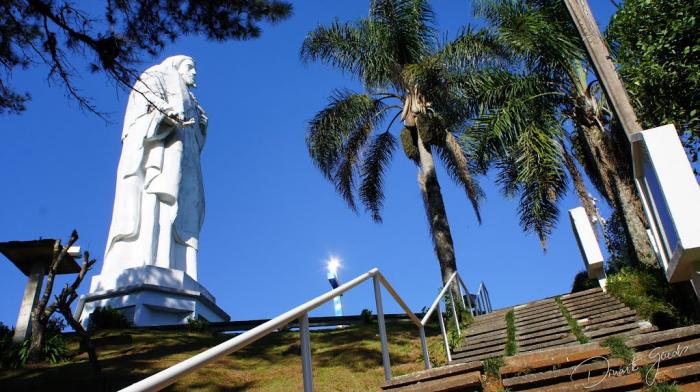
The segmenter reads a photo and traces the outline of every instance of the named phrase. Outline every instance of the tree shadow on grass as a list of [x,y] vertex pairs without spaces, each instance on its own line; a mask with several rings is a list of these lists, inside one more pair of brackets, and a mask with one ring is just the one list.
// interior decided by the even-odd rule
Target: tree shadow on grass
[[[367,347],[361,344],[349,345],[343,345],[339,346],[319,352],[313,352],[314,363],[321,367],[343,367],[352,369],[355,373],[377,368],[382,366],[382,356],[381,349]],[[390,354],[391,361],[397,363],[403,363],[412,361],[415,358],[395,352]]]
[[204,382],[192,383],[187,385],[186,388],[179,388],[175,386],[165,389],[167,391],[196,391],[219,392],[233,392],[246,391],[254,387],[257,383],[252,381],[243,383],[236,385],[224,385],[216,380],[208,380]]

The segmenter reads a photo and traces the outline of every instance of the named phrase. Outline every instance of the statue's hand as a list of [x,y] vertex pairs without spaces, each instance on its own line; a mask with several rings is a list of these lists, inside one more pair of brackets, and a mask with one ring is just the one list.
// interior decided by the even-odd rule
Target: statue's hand
[[170,111],[166,113],[168,117],[178,122],[180,122],[184,121],[185,118],[184,113],[180,112],[172,111]]
[[165,113],[167,114],[165,119],[168,123],[177,127],[182,127],[183,125],[187,125],[185,119],[184,113],[180,112],[173,111],[169,111]]

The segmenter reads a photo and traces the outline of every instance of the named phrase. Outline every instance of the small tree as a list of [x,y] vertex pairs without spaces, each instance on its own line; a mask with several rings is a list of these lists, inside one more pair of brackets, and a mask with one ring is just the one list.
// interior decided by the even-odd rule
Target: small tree
[[[45,287],[40,297],[40,301],[32,311],[31,316],[32,333],[29,350],[29,361],[34,362],[42,360],[42,352],[45,342],[45,333],[51,316],[57,309],[81,338],[88,333],[73,317],[70,306],[77,296],[77,289],[87,273],[95,263],[95,259],[90,260],[88,251],[84,252],[80,271],[71,285],[66,285],[61,292],[49,306],[48,302],[51,296],[58,267],[68,254],[68,250],[78,239],[78,233],[74,229],[66,246],[62,246],[61,241],[55,240],[52,259],[48,267]],[[94,355],[94,349],[89,355],[92,363]],[[92,347],[87,343],[85,347]],[[94,360],[96,365],[96,356]]]

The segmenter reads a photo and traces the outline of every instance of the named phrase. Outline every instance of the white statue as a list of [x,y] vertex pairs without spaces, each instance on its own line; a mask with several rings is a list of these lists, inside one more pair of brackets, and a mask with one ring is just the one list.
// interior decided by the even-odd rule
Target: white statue
[[196,73],[194,60],[187,56],[173,56],[147,70],[141,75],[129,97],[122,135],[122,151],[118,167],[113,215],[107,243],[102,275],[116,275],[123,269],[150,265],[183,271],[196,280],[196,269],[199,234],[203,222],[205,206],[200,160],[200,153],[204,144],[208,119],[189,89],[196,87],[195,79]]

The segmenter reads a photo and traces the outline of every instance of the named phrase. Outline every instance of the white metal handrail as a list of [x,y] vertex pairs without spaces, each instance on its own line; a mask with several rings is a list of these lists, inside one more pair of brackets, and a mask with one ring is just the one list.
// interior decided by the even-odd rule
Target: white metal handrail
[[476,296],[483,303],[481,308],[484,313],[488,313],[492,312],[492,308],[491,304],[490,297],[488,290],[484,282],[482,281],[479,286]]
[[[451,299],[452,310],[458,333],[461,334],[453,294],[447,289],[458,278],[461,302],[464,307],[464,296],[460,290],[465,289],[469,310],[474,315],[473,307],[468,289],[457,272],[453,273],[430,308],[420,321],[376,267],[369,271],[336,288],[274,318],[252,329],[192,357],[129,386],[120,391],[125,392],[157,391],[177,381],[186,375],[220,358],[236,351],[287,325],[294,320],[298,320],[301,344],[302,368],[305,392],[313,392],[313,382],[308,313],[321,305],[350,290],[366,280],[372,278],[374,291],[385,378],[386,382],[391,382],[391,371],[380,284],[389,292],[419,330],[422,351],[426,370],[431,367],[424,327],[437,308],[448,361],[452,361],[442,313],[439,304],[447,291]],[[488,293],[482,281],[479,292],[483,291],[488,297]]]
[[186,375],[217,359],[234,352],[258,340],[298,319],[301,341],[302,365],[304,384],[304,392],[313,391],[309,326],[308,321],[308,313],[321,305],[346,292],[370,278],[374,279],[374,290],[382,351],[382,356],[386,382],[391,381],[391,373],[389,356],[380,287],[380,282],[406,313],[414,324],[419,328],[423,355],[427,368],[430,364],[425,335],[424,326],[378,270],[375,268],[336,288],[315,298],[252,329],[175,365],[127,387],[121,390],[122,392],[157,391],[175,382]]
[[[440,307],[440,302],[445,299],[446,293],[450,299],[450,305],[457,334],[461,336],[460,322],[458,313],[456,310],[455,301],[453,293],[450,287],[456,282],[460,295],[460,301],[463,308],[468,308],[472,316],[475,316],[474,307],[471,301],[471,295],[466,285],[459,274],[455,271],[446,282],[428,310],[423,317],[421,323],[424,327],[437,309],[438,318],[448,363],[452,361],[448,338],[443,316]],[[488,292],[482,280],[475,297],[477,301],[477,313],[487,313],[491,312],[490,303],[488,296]],[[427,361],[425,366],[428,370],[431,366],[429,361]],[[488,306],[480,305],[479,303],[488,301]],[[467,302],[465,305],[465,296]]]

